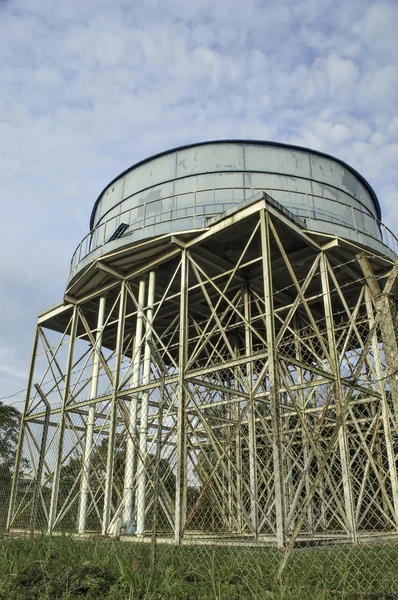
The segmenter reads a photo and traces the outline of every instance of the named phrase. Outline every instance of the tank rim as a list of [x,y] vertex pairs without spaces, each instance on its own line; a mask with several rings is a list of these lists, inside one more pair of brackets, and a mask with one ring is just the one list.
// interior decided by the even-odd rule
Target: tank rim
[[90,232],[94,227],[95,214],[99,203],[106,190],[121,177],[122,177],[136,168],[150,161],[174,152],[191,148],[214,144],[234,144],[250,144],[304,151],[319,156],[333,160],[341,165],[352,173],[356,178],[360,180],[369,193],[371,197],[375,207],[378,220],[381,221],[382,217],[380,203],[374,190],[367,180],[355,169],[344,161],[329,154],[303,146],[265,140],[243,139],[216,139],[187,144],[175,147],[152,155],[135,163],[123,171],[111,180],[103,189],[95,201],[90,218]]

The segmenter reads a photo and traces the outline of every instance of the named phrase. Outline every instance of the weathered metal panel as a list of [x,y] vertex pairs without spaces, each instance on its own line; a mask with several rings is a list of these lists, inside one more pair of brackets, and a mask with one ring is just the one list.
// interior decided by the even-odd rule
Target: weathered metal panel
[[374,211],[374,207],[373,202],[368,192],[365,187],[362,183],[361,181],[357,180],[357,196],[362,205],[366,206],[368,208],[373,212]]
[[104,194],[98,207],[99,212],[98,215],[98,220],[113,207],[119,203],[123,200],[123,188],[124,180],[125,179],[121,178],[115,181],[111,186],[107,188]]
[[177,159],[176,163],[177,167],[176,173],[177,177],[184,177],[191,174],[210,172],[244,170],[244,148],[243,144],[221,144],[212,144],[196,147],[187,148],[176,152]]
[[382,239],[378,222],[379,206],[373,190],[351,167],[332,157],[302,148],[265,142],[229,141],[211,142],[178,148],[143,161],[118,177],[107,187],[97,201],[92,218],[96,229],[91,238],[89,249],[92,253],[97,246],[106,244],[105,252],[109,250],[108,241],[120,223],[130,224],[126,236],[112,242],[112,248],[122,246],[134,239],[149,237],[154,233],[180,231],[182,222],[191,222],[193,228],[200,226],[196,217],[220,214],[259,191],[265,191],[294,214],[311,222],[311,229],[350,239],[379,250],[380,246],[376,241]]
[[139,166],[125,175],[126,180],[125,185],[125,197],[126,197],[153,186],[158,186],[160,183],[162,188],[166,187],[164,194],[172,193],[165,183],[175,178],[175,164],[176,158],[175,153],[171,153]]

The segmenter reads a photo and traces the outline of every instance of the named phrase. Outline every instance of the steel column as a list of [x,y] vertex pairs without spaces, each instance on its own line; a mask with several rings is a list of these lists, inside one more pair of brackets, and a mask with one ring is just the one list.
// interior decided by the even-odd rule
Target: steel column
[[179,350],[178,373],[178,395],[177,418],[177,441],[176,486],[175,519],[175,541],[178,545],[181,543],[186,516],[187,470],[187,442],[186,437],[187,433],[186,412],[185,370],[188,356],[188,276],[189,270],[187,252],[184,248],[181,254],[180,318],[179,329]]
[[[300,336],[299,320],[296,316],[294,319],[295,345],[295,357],[299,364],[302,364],[302,350]],[[307,465],[309,459],[310,447],[308,438],[304,428],[302,428],[303,460],[303,464]],[[308,508],[307,516],[308,526],[309,533],[313,533],[314,518],[313,509],[313,503],[311,502]],[[299,410],[303,412],[303,417],[304,419],[305,407],[305,398],[303,389],[299,389],[297,392]],[[305,471],[305,486],[306,494],[308,495],[311,485],[310,480],[310,470],[308,467]],[[297,382],[299,385],[303,384],[303,368],[297,365]]]
[[[80,501],[78,523],[78,532],[84,534],[86,527],[87,512],[90,488],[90,479],[91,457],[93,449],[93,439],[95,419],[96,404],[89,405],[86,426],[86,437],[83,461],[83,468],[80,495]],[[103,295],[99,301],[98,315],[96,337],[95,345],[93,349],[92,369],[89,394],[89,400],[96,398],[98,391],[98,381],[101,360],[100,357],[105,316],[105,306],[106,300]]]
[[51,533],[55,525],[58,499],[60,474],[62,463],[63,448],[65,425],[65,410],[69,398],[70,392],[71,371],[72,371],[74,347],[75,346],[78,316],[78,307],[74,305],[71,323],[69,344],[67,362],[64,383],[64,387],[61,411],[59,419],[57,452],[52,485],[52,490],[48,522],[48,532]]
[[[255,401],[253,395],[253,365],[252,361],[248,361],[246,368],[246,374],[247,392],[250,396],[249,402],[248,421],[248,439],[249,461],[250,499],[252,525],[255,536],[258,536],[258,497],[257,474],[256,422],[256,414]],[[252,355],[252,332],[249,325],[251,322],[251,310],[249,290],[246,284],[243,294],[244,304],[245,330],[245,353],[248,358]]]
[[47,440],[51,407],[46,397],[38,384],[35,384],[35,388],[42,399],[45,406],[45,416],[43,426],[42,437],[40,447],[38,464],[36,472],[36,477],[34,495],[31,516],[31,538],[34,537],[37,521],[37,515],[39,502],[39,498],[41,493],[41,484],[45,457],[47,446]]
[[393,300],[392,291],[396,284],[398,276],[398,260],[394,265],[389,274],[383,290],[381,288],[379,282],[374,273],[369,260],[364,253],[360,253],[357,257],[359,263],[374,301],[380,323],[380,327],[384,350],[386,365],[387,376],[389,381],[393,407],[395,425],[398,429],[398,372],[397,368],[398,360],[398,343],[396,329],[392,315],[393,305]]
[[143,340],[144,310],[146,282],[143,278],[139,284],[139,288],[135,337],[135,342],[133,352],[133,370],[131,386],[133,394],[130,401],[129,419],[127,435],[126,450],[125,472],[124,476],[123,515],[122,521],[125,528],[128,528],[131,522],[133,513],[133,507],[135,468],[136,438],[137,408],[138,410],[138,396],[134,391],[140,382],[141,360]]
[[8,511],[6,529],[9,530],[12,524],[14,513],[16,497],[18,486],[20,466],[21,465],[23,445],[25,430],[25,420],[29,410],[29,403],[32,386],[35,367],[38,343],[39,335],[39,326],[37,326],[35,331],[30,368],[29,372],[23,413],[21,418],[18,442],[15,461],[10,497]]
[[[392,430],[390,416],[390,410],[387,399],[385,387],[385,381],[381,364],[381,360],[378,337],[375,330],[372,335],[372,349],[375,365],[375,371],[377,379],[377,386],[381,396],[383,428],[384,432],[391,487],[393,503],[395,513],[393,517],[398,529],[398,481],[396,461],[394,450],[394,445],[392,437]],[[375,320],[370,289],[366,285],[365,292],[365,298],[370,330],[374,329]]]
[[343,388],[341,383],[340,368],[340,363],[337,349],[330,289],[328,271],[328,260],[324,251],[321,255],[320,266],[321,280],[328,341],[328,350],[332,371],[335,377],[334,387],[335,393],[335,398],[336,416],[342,419],[342,424],[338,431],[338,438],[344,496],[344,501],[346,516],[346,523],[353,542],[356,543],[357,539],[351,471],[350,470],[350,457],[349,444],[347,435],[346,416],[347,411]]
[[286,524],[286,505],[283,475],[283,453],[282,430],[282,421],[280,411],[280,399],[278,393],[278,370],[275,346],[275,332],[273,298],[272,266],[270,240],[269,221],[269,214],[262,210],[260,214],[262,259],[262,269],[264,289],[265,316],[268,357],[268,372],[270,391],[270,402],[273,439],[273,456],[276,521],[276,540],[278,548],[283,548],[285,544]]
[[116,431],[118,407],[118,395],[120,379],[120,368],[123,355],[123,348],[126,306],[126,287],[124,282],[122,282],[119,297],[119,311],[117,325],[115,360],[115,366],[113,378],[113,391],[108,438],[107,460],[105,478],[103,519],[102,524],[102,534],[107,535],[110,522],[112,499],[114,462],[115,453]]
[[[149,395],[150,391],[147,388],[142,394],[140,417],[139,444],[139,456],[137,464],[137,490],[136,495],[137,517],[137,535],[143,535],[145,527],[146,489],[146,470],[148,421]],[[153,308],[155,291],[155,271],[149,273],[148,294],[148,298],[146,316],[146,328],[142,384],[145,385],[150,382],[151,368],[151,345],[153,312]]]
[[395,427],[398,428],[398,344],[396,328],[392,314],[394,309],[393,298],[387,293],[382,293],[376,300],[376,307],[379,318],[385,357],[387,375],[390,386],[395,423]]

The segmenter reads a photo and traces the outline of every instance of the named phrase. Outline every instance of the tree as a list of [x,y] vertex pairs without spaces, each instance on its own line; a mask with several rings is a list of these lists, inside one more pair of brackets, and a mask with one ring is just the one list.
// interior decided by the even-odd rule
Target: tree
[[[14,468],[15,455],[17,446],[21,414],[16,408],[0,402],[0,531],[5,525],[6,516],[11,486],[12,476]],[[21,466],[28,466],[28,461],[25,460]]]
[[18,439],[21,414],[16,408],[0,402],[0,480],[11,479],[14,466],[15,455]]

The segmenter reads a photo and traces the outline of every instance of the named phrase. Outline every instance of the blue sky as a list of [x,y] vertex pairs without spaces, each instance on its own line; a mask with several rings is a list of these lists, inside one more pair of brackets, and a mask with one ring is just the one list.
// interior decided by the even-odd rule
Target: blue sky
[[1,279],[0,290],[0,398],[24,387],[37,312],[62,298],[73,249],[87,232],[91,208],[100,190],[118,173],[144,157],[180,144],[220,138],[253,138],[300,144],[333,154],[357,168],[373,186],[381,201],[384,222],[398,234],[398,36],[398,2],[394,0],[244,0],[72,0],[55,3],[51,0],[0,0],[0,199],[2,215],[0,222]]

